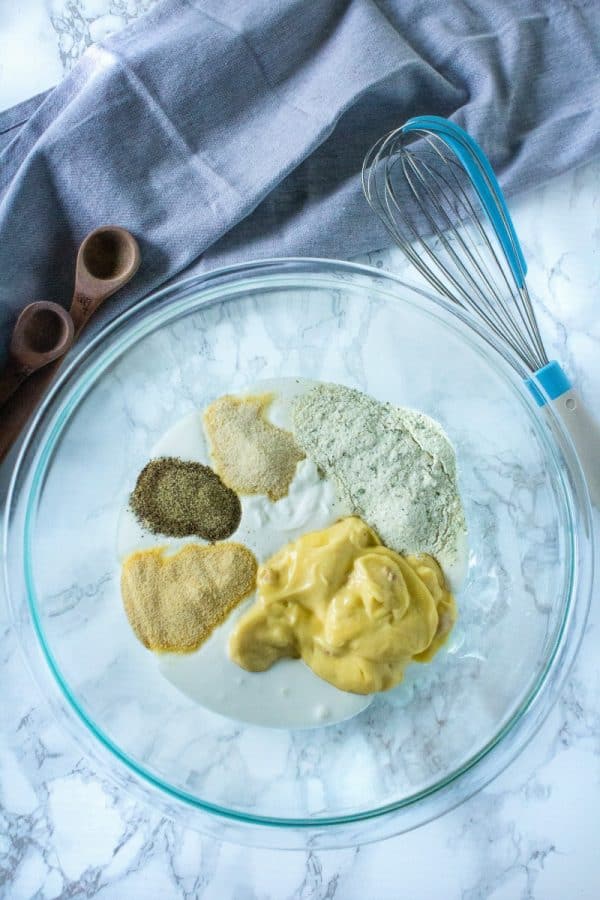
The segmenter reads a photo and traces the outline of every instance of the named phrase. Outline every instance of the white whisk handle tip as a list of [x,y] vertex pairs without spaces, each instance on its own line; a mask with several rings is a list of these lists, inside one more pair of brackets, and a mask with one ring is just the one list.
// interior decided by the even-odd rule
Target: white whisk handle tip
[[[548,400],[562,421],[572,440],[585,476],[592,502],[600,508],[600,426],[591,416],[582,403],[565,372],[557,361],[552,361],[536,372],[526,383],[539,406],[544,406]],[[539,388],[539,384],[544,389],[544,394]]]
[[581,401],[575,389],[572,388],[551,401],[552,406],[559,415],[569,433],[572,440],[585,476],[592,501],[596,506],[600,508],[600,426],[591,416]]

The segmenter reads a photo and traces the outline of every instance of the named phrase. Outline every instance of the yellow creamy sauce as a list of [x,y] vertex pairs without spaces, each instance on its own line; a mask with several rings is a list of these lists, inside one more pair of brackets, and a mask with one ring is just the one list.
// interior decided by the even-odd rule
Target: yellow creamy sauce
[[428,662],[444,642],[456,620],[456,606],[439,566],[431,556],[403,556],[383,546],[375,532],[358,517],[348,517],[325,529],[306,534],[281,549],[259,568],[257,578],[257,601],[241,618],[230,638],[229,651],[232,660],[249,671],[264,671],[282,657],[301,657],[316,674],[342,690],[363,694],[389,689],[402,680],[406,666],[412,661]]

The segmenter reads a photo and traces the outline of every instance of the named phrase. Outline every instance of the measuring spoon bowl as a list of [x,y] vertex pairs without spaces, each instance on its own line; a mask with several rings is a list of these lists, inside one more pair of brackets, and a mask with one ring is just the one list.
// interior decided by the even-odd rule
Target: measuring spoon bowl
[[74,325],[69,313],[61,305],[48,301],[38,301],[28,305],[21,313],[15,325],[9,347],[9,356],[6,364],[0,373],[0,406],[10,397],[24,380],[34,372],[61,358],[71,346],[74,338]]
[[140,265],[140,251],[137,241],[130,232],[118,226],[103,226],[91,232],[82,242],[77,256],[74,295],[70,311],[75,325],[75,336],[77,336],[88,320],[105,299],[109,297],[132,278]]

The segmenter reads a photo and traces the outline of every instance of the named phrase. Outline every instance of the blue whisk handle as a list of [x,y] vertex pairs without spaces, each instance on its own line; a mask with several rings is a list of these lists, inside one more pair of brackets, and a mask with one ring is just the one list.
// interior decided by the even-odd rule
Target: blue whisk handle
[[453,152],[468,174],[485,212],[501,244],[518,286],[523,288],[527,267],[505,199],[490,163],[480,146],[470,135],[450,120],[436,116],[418,116],[408,120],[402,127],[402,133],[425,131],[439,137]]

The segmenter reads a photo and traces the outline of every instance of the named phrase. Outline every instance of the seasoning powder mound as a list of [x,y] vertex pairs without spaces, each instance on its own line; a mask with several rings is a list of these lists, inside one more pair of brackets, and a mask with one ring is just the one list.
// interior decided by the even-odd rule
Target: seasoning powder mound
[[296,440],[322,471],[336,480],[340,492],[357,514],[376,530],[384,543],[397,552],[407,554],[427,553],[449,564],[456,560],[461,539],[467,530],[458,488],[455,454],[450,441],[439,424],[422,413],[380,402],[357,390],[334,384],[322,383],[294,401],[293,417]]
[[126,558],[122,567],[121,588],[125,611],[135,634],[146,647],[154,651],[191,652],[198,648],[225,619],[234,607],[255,589],[257,562],[251,551],[241,544],[228,542],[207,546],[189,544],[173,555],[166,555],[164,547],[137,551]]
[[265,417],[274,397],[272,393],[240,397],[226,395],[219,398],[207,407],[204,416],[204,426],[211,445],[211,451],[216,470],[227,485],[242,494],[265,494],[272,500],[278,500],[286,496],[295,474],[298,462],[304,458],[291,433],[274,425]]
[[241,504],[236,494],[224,484],[218,475],[210,468],[197,462],[184,461],[173,457],[162,457],[148,462],[138,477],[135,488],[130,498],[130,506],[137,517],[151,532],[177,537],[196,535],[208,541],[223,540],[235,532],[241,520]]

